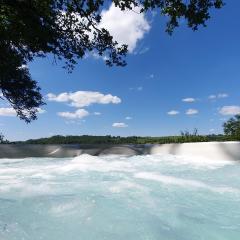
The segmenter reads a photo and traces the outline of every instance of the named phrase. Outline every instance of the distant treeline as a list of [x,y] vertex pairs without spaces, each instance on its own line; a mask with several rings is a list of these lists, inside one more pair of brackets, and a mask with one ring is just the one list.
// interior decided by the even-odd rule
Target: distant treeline
[[58,135],[47,138],[31,139],[20,143],[35,144],[158,144],[174,143],[195,142],[221,141],[240,141],[240,136],[215,135],[199,135],[183,134],[180,136],[175,136],[153,137],[146,137],[134,136],[124,137],[107,135],[105,136],[92,136],[88,135],[76,136],[64,136]]

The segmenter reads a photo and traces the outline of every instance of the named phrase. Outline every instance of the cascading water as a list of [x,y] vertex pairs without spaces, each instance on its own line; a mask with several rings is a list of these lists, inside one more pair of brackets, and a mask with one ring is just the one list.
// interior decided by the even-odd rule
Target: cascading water
[[15,159],[0,159],[0,240],[7,240],[105,240],[201,240],[240,240],[240,166],[238,162],[212,160],[166,155],[151,155],[127,157],[121,156],[105,156],[95,157],[87,155],[82,155],[72,159],[37,158]]

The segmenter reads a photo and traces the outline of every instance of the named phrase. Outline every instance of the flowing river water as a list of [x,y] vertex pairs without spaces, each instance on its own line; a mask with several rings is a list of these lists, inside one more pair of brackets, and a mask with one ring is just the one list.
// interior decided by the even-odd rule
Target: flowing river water
[[82,155],[75,158],[37,158],[15,159],[0,159],[0,240],[156,240],[240,240],[240,162],[209,160],[198,158],[167,155],[147,155],[127,157],[123,156],[98,156]]

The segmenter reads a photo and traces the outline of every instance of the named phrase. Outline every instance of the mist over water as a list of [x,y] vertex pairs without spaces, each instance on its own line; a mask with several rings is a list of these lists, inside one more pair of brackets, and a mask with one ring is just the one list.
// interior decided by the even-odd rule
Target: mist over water
[[103,156],[97,157],[86,155],[82,155],[73,159],[67,158],[62,159],[46,158],[11,159],[0,159],[0,240],[106,240],[204,240],[240,240],[240,163],[228,161],[209,160],[197,158],[170,156],[172,155],[151,155],[127,157],[121,156]]

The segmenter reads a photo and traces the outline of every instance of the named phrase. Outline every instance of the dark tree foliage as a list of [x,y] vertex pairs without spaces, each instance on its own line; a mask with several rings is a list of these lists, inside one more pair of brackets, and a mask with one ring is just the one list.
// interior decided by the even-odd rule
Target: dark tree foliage
[[131,136],[127,137],[113,136],[108,135],[106,136],[91,136],[87,135],[77,136],[64,136],[58,135],[47,138],[33,139],[28,140],[22,143],[33,144],[108,144],[106,145],[113,144],[160,144],[175,143],[196,142],[227,141],[240,141],[240,136],[214,135],[191,135],[173,136],[151,137]]
[[236,115],[235,117],[231,118],[226,122],[223,125],[224,129],[224,133],[227,135],[234,136],[239,136],[240,138],[240,115]]
[[5,139],[4,135],[0,132],[0,144],[4,144],[9,143],[9,141]]
[[[16,112],[19,117],[27,122],[36,119],[36,113],[39,106],[43,104],[42,97],[40,93],[40,89],[37,85],[36,81],[32,80],[28,70],[24,65],[26,62],[18,52],[17,50],[10,47],[0,45],[0,54],[1,58],[0,63],[0,88],[4,97],[7,99],[16,111]],[[2,60],[2,56],[4,57]]]
[[36,118],[37,108],[43,104],[43,100],[36,82],[31,77],[27,68],[22,67],[36,57],[44,57],[48,54],[53,54],[55,59],[65,61],[65,66],[70,72],[74,67],[78,59],[83,58],[85,54],[93,51],[98,54],[107,56],[106,64],[109,66],[126,66],[125,58],[127,51],[127,45],[119,46],[106,29],[99,27],[103,7],[108,5],[112,2],[123,11],[128,10],[133,10],[134,7],[139,6],[142,13],[153,9],[160,12],[160,14],[166,16],[169,20],[165,29],[170,35],[178,25],[181,18],[186,19],[188,26],[194,30],[197,30],[199,25],[205,26],[207,21],[210,17],[209,12],[211,8],[221,8],[224,0],[114,0],[10,0],[0,0],[0,90],[5,98],[8,100],[17,112],[18,116],[28,122]]
[[4,135],[3,137],[2,133],[0,133],[0,142],[1,144],[4,140]]

